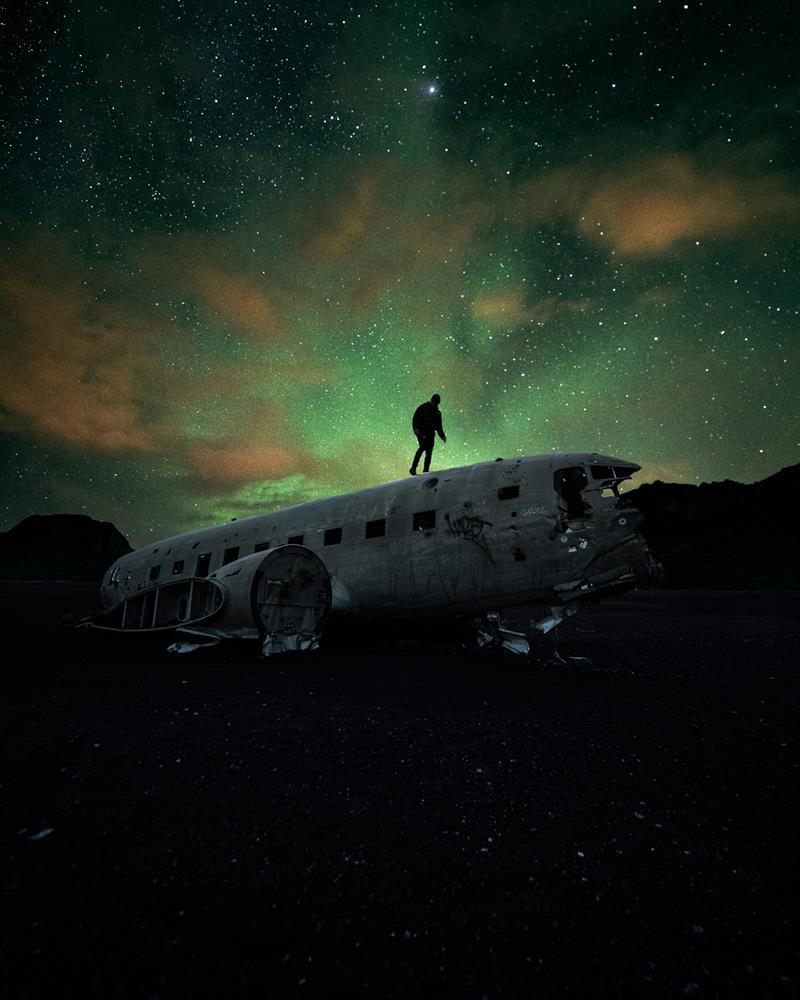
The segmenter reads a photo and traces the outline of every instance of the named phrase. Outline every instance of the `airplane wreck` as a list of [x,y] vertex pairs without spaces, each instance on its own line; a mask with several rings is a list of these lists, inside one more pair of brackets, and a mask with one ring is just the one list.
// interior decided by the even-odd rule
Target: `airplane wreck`
[[634,587],[651,576],[656,566],[637,528],[643,516],[620,496],[619,485],[641,468],[634,463],[592,453],[555,453],[474,464],[389,482],[351,493],[314,501],[169,538],[122,556],[107,570],[100,592],[106,610],[83,624],[120,633],[174,635],[176,652],[231,638],[257,641],[264,655],[316,648],[330,615],[348,615],[356,619],[474,618],[478,627],[478,641],[528,653],[528,636],[504,628],[499,613],[505,607],[529,605],[534,629],[544,633],[583,604]]

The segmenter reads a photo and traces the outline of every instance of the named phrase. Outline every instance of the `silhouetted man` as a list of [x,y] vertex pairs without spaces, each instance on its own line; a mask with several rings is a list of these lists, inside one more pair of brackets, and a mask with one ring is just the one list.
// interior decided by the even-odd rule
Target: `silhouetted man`
[[418,462],[423,453],[425,454],[424,473],[428,473],[436,434],[446,443],[446,436],[443,431],[441,413],[438,407],[441,398],[438,394],[434,394],[429,402],[422,403],[414,413],[412,420],[412,429],[417,438],[419,445],[410,469],[410,475],[416,475]]

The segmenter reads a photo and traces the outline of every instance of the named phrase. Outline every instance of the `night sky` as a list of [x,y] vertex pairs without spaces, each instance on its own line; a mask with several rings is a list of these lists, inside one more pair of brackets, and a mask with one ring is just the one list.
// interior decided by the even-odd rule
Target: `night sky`
[[565,5],[548,2],[267,3],[256,0],[43,3],[32,0],[2,24],[2,184],[0,196],[0,460],[3,530],[31,513],[80,512],[114,522],[133,543],[407,475],[415,445],[409,420],[415,406],[439,391],[448,441],[435,447],[434,468],[555,450],[594,450],[641,463],[640,481],[754,481],[800,460],[798,399],[800,214],[798,27],[787,3],[586,0]]

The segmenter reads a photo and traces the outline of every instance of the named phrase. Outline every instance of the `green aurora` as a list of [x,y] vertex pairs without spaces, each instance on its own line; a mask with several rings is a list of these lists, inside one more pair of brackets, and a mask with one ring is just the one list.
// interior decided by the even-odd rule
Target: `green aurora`
[[3,261],[0,265],[0,451],[5,529],[30,513],[81,512],[115,523],[133,543],[403,476],[415,448],[409,417],[417,404],[439,391],[448,440],[434,450],[434,468],[554,450],[594,450],[639,462],[642,481],[756,480],[798,460],[798,87],[789,7],[597,0],[561,12],[544,3],[166,3],[29,4],[11,26],[2,91],[6,178],[2,190]]

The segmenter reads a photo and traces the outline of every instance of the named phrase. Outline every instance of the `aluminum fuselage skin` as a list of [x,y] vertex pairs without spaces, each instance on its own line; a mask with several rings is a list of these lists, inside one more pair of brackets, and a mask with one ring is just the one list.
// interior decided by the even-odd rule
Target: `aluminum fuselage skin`
[[[644,547],[635,529],[642,517],[633,509],[621,510],[616,497],[588,472],[592,466],[611,466],[630,476],[639,466],[594,453],[553,453],[477,464],[397,480],[352,493],[314,501],[165,539],[122,557],[106,572],[100,593],[107,608],[138,592],[161,583],[216,573],[230,558],[241,558],[266,547],[273,548],[298,538],[322,559],[334,582],[334,610],[379,616],[459,615],[538,601],[558,603],[593,588],[585,583],[592,576],[609,584],[626,579]],[[587,469],[588,484],[582,494],[587,510],[579,516],[569,512],[553,481],[559,469]]]

